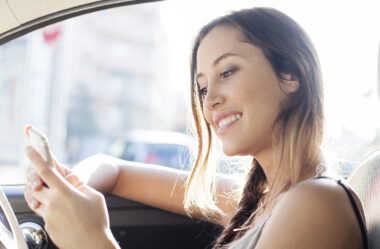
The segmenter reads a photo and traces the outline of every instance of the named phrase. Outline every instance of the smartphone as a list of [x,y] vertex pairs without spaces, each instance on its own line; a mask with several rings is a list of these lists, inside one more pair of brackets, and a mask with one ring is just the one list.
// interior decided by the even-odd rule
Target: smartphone
[[46,135],[41,132],[36,128],[34,126],[28,125],[25,129],[26,134],[29,140],[32,147],[38,152],[45,162],[46,162],[50,165],[52,165],[52,159],[51,152],[48,140]]

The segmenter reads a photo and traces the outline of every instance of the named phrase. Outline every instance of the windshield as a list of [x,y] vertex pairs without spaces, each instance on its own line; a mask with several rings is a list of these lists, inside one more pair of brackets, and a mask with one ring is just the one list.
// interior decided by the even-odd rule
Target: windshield
[[[253,6],[251,1],[218,1],[218,5],[204,1],[166,1],[110,9],[67,20],[38,30],[19,38],[0,47],[0,184],[16,184],[25,182],[25,172],[29,164],[22,150],[27,143],[23,130],[25,124],[32,123],[48,135],[54,155],[61,161],[71,167],[88,156],[98,153],[106,153],[130,160],[140,160],[176,168],[189,169],[187,153],[191,146],[163,142],[154,144],[124,140],[120,146],[120,140],[125,138],[127,133],[138,129],[146,130],[173,131],[183,134],[187,133],[187,125],[191,117],[189,106],[189,59],[191,43],[200,27],[209,20],[230,10]],[[274,7],[290,15],[305,28],[315,45],[320,58],[325,88],[326,137],[323,145],[328,159],[334,161],[343,175],[348,175],[356,165],[380,144],[380,109],[376,86],[377,57],[380,38],[378,27],[380,20],[377,8],[356,1],[348,3],[339,1],[325,5],[319,2],[291,1],[286,3],[255,0],[255,4]],[[119,151],[115,150],[117,142]]]

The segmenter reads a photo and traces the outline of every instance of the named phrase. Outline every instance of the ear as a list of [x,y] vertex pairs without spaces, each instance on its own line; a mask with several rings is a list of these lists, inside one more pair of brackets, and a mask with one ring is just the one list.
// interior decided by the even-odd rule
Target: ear
[[281,89],[287,94],[291,94],[295,92],[299,89],[299,81],[297,77],[291,74],[287,73],[281,73]]

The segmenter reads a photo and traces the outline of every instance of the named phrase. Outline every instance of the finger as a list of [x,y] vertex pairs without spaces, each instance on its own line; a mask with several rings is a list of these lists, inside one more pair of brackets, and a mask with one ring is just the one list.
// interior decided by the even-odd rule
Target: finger
[[67,174],[65,170],[61,165],[61,164],[53,154],[52,156],[53,164],[59,173],[60,173],[64,178]]
[[34,150],[32,146],[28,146],[25,148],[25,152],[29,158],[41,179],[50,187],[54,187],[54,188],[62,190],[69,187],[68,185],[60,174],[54,166],[50,165],[46,162],[44,160],[37,151]]
[[71,174],[65,177],[65,179],[75,187],[78,187],[83,184],[83,183],[78,176],[74,174]]
[[44,217],[44,214],[46,214],[46,206],[42,204],[39,206],[39,207],[34,210],[36,214],[42,217]]
[[26,200],[28,205],[33,211],[37,208],[39,207],[40,203],[37,199],[34,198],[31,192],[31,188],[29,183],[25,186],[24,190],[24,194],[25,200]]
[[30,129],[34,126],[30,125],[26,125],[24,128],[24,131],[27,136],[29,136],[29,129]]
[[33,198],[31,201],[30,205],[28,206],[34,211],[39,208],[41,204],[37,199]]
[[30,170],[29,177],[29,181],[31,185],[31,188],[38,191],[39,190],[43,187],[43,182],[42,180],[35,170]]
[[51,200],[51,196],[54,194],[53,191],[49,190],[49,188],[45,187],[44,186],[41,190],[37,191],[32,190],[31,193],[36,200],[42,204],[46,203]]

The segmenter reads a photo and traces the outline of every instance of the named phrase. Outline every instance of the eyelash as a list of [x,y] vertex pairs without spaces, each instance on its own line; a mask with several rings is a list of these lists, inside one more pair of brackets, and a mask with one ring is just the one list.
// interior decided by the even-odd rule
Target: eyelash
[[203,101],[207,93],[207,87],[205,87],[199,90],[199,95],[202,101]]
[[225,71],[220,74],[220,78],[221,77],[224,79],[226,79],[233,74],[236,70],[237,69],[232,68],[234,69],[230,69]]
[[[235,68],[231,69],[230,69],[223,72],[219,74],[220,77],[224,79],[228,79],[236,70]],[[201,89],[200,88],[199,93],[201,100],[205,100],[204,99],[207,94],[207,87],[205,87]]]

